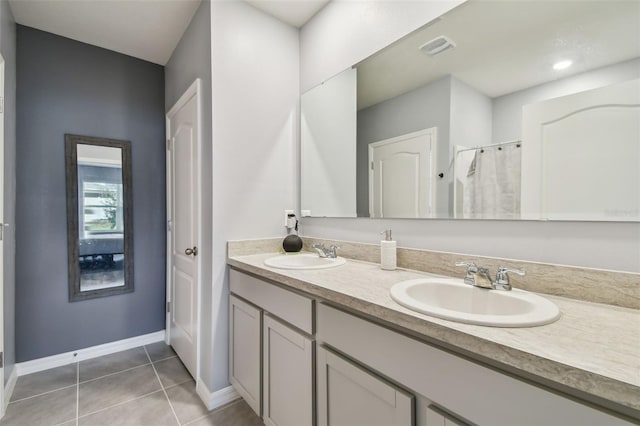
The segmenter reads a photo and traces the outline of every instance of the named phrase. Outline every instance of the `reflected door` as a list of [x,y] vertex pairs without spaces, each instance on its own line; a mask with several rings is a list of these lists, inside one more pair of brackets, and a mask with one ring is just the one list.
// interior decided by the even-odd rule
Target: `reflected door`
[[199,269],[198,245],[199,225],[198,210],[199,202],[198,161],[198,101],[195,89],[192,94],[188,91],[168,114],[168,123],[170,174],[170,185],[171,189],[169,215],[172,222],[169,247],[171,252],[170,289],[170,343],[193,377],[197,377],[198,307],[199,287],[198,281]]
[[523,110],[522,214],[527,219],[618,221],[640,221],[640,79],[633,80],[525,106]]
[[436,128],[431,128],[369,145],[369,161],[370,165],[369,178],[370,217],[417,218],[430,218],[435,210],[434,203],[435,198],[434,181],[431,176],[433,167],[432,162],[435,157],[436,137]]

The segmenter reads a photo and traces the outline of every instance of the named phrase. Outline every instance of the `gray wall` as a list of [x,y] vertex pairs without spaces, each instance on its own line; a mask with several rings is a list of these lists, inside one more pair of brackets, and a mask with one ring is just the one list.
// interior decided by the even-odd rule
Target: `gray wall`
[[[17,39],[17,70],[18,76],[17,135],[16,312],[16,361],[20,362],[153,332],[164,329],[165,273],[165,215],[164,70],[161,66],[19,25]],[[134,293],[68,303],[67,244],[64,139],[66,133],[130,140],[132,144],[133,183],[134,277]]]
[[205,378],[206,385],[211,389],[211,377],[213,365],[211,351],[211,335],[210,331],[211,317],[211,288],[212,266],[210,261],[203,261],[212,257],[212,197],[212,174],[211,170],[212,156],[212,135],[211,41],[210,12],[211,6],[209,0],[204,0],[199,7],[165,67],[165,110],[169,110],[196,78],[202,79],[201,85],[202,107],[202,139],[201,180],[203,196],[202,200],[202,233],[204,240],[200,242],[199,249],[203,259],[201,305],[201,339],[200,343],[201,377]]
[[[360,217],[369,217],[368,156],[368,144],[432,127],[437,127],[438,148],[437,157],[438,169],[446,168],[448,161],[450,121],[451,91],[452,77],[445,77],[427,85],[359,111],[357,117],[357,210]],[[448,188],[445,181],[437,181],[437,216],[448,217]]]
[[4,223],[9,223],[10,227],[5,230],[3,245],[4,254],[3,275],[4,292],[3,297],[4,333],[5,373],[4,382],[6,383],[14,368],[15,361],[15,225],[16,169],[16,46],[16,25],[11,11],[7,1],[0,1],[0,51],[5,61],[5,97],[4,132]]

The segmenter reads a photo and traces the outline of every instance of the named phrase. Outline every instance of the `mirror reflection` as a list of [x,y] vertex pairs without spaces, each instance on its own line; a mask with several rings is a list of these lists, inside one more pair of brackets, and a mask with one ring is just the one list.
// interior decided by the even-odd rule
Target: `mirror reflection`
[[128,166],[129,144],[125,141],[117,141],[106,139],[67,135],[67,157],[69,210],[70,252],[69,266],[70,276],[70,299],[77,300],[133,290],[130,272],[132,262],[131,253],[126,246],[130,246],[130,204],[125,201],[130,189],[128,185],[130,176],[123,167]]
[[124,286],[124,229],[121,149],[117,148],[82,144],[77,144],[77,150],[79,241],[80,291],[85,291],[113,287]]
[[[640,26],[636,25],[640,10],[639,2],[595,1],[589,2],[469,1],[302,96],[302,163],[301,201],[302,215],[356,217],[512,219],[640,221]],[[333,123],[330,134],[308,123]],[[346,92],[336,93],[334,80],[340,80]],[[324,97],[323,109],[317,104]]]

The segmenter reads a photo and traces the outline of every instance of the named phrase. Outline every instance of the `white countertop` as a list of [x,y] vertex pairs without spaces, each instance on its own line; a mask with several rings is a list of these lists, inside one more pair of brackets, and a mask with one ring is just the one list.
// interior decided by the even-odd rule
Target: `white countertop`
[[271,280],[392,325],[396,328],[488,363],[516,374],[596,402],[604,400],[607,404],[640,418],[640,311],[636,310],[547,295],[542,296],[556,303],[562,312],[559,321],[544,326],[523,328],[498,328],[458,323],[421,314],[403,307],[390,298],[389,289],[399,281],[435,275],[409,270],[383,271],[378,264],[352,260],[339,267],[320,270],[290,270],[271,268],[264,265],[264,260],[281,253],[267,253],[254,255],[230,257],[227,263],[237,269]]

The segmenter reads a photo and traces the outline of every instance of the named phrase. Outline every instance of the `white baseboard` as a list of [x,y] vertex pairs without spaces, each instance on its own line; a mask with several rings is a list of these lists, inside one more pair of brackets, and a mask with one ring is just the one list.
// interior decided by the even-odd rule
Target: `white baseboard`
[[165,331],[162,330],[157,332],[125,339],[65,353],[28,361],[16,364],[14,371],[19,376],[49,369],[89,359],[157,342],[165,340]]
[[212,393],[202,381],[198,379],[196,386],[196,391],[209,411],[213,410],[221,406],[240,398],[240,396],[231,385]]
[[17,374],[17,369],[14,365],[14,367],[5,386],[4,395],[4,405],[2,413],[6,413],[7,407],[10,401],[16,384],[18,375]]

